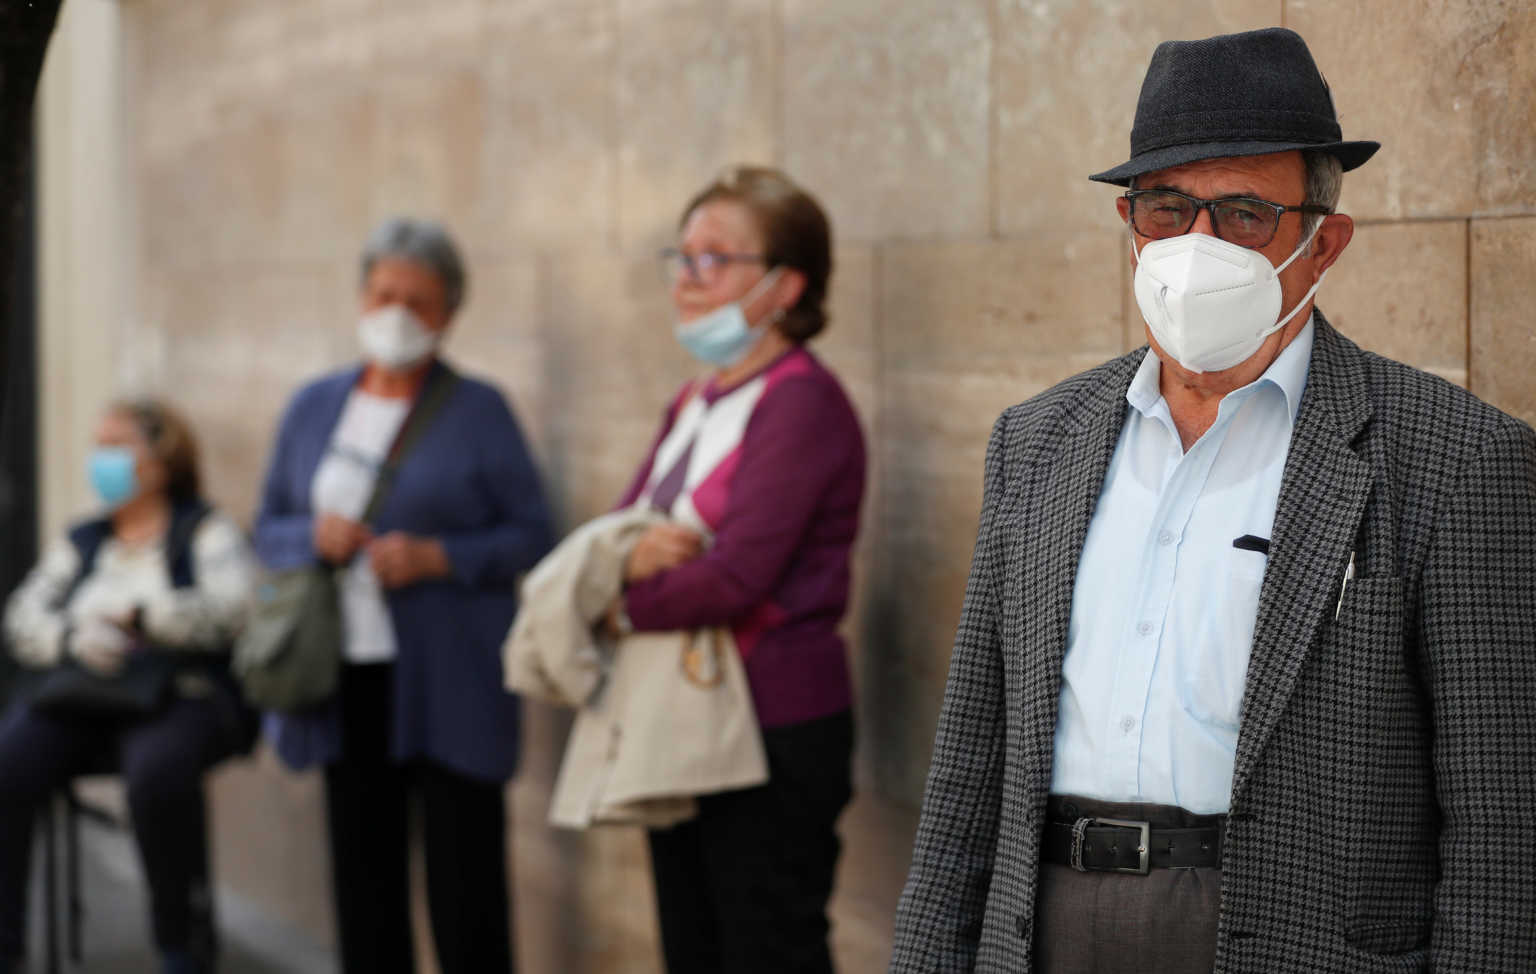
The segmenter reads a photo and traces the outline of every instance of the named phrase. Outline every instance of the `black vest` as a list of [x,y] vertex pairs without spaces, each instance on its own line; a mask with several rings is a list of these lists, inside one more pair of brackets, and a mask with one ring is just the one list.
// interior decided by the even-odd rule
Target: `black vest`
[[[201,500],[177,503],[173,507],[166,542],[166,560],[172,588],[190,588],[196,584],[194,561],[192,555],[192,540],[198,528],[212,509]],[[60,607],[65,607],[79,586],[92,572],[101,547],[112,536],[112,523],[109,517],[79,523],[69,531],[68,537],[79,557],[80,567],[61,599]]]

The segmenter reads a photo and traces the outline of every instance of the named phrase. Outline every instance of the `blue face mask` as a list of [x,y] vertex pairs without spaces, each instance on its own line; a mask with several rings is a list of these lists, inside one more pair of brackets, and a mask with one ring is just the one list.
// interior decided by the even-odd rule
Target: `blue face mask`
[[137,493],[136,456],[132,449],[124,447],[99,447],[91,453],[88,463],[88,474],[92,487],[108,508],[115,509],[123,505]]
[[[766,275],[740,300],[728,303],[690,322],[677,324],[674,335],[687,351],[700,361],[720,367],[729,367],[741,361],[760,339],[762,325],[755,327],[746,322],[743,306],[750,303],[779,275],[779,268],[775,268]],[[781,311],[770,316],[770,321],[783,317]]]

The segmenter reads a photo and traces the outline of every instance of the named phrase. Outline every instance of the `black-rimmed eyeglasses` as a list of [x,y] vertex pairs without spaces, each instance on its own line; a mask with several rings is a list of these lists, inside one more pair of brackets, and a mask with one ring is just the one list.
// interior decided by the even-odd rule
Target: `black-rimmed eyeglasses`
[[1191,229],[1202,209],[1209,213],[1215,234],[1218,238],[1249,249],[1263,248],[1274,238],[1282,215],[1288,212],[1323,214],[1331,212],[1328,208],[1312,204],[1284,205],[1257,198],[1235,197],[1207,200],[1166,189],[1129,190],[1124,194],[1130,205],[1130,217],[1133,228],[1143,237],[1162,239],[1185,234]]
[[659,253],[658,258],[663,282],[670,287],[685,272],[690,279],[704,286],[712,285],[723,270],[732,263],[766,263],[766,258],[761,255],[708,252],[691,255],[675,248],[666,248]]

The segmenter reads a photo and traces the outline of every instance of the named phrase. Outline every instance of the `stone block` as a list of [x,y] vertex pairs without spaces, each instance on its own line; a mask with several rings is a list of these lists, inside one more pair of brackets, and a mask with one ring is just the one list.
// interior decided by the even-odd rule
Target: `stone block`
[[1021,397],[1116,354],[1120,345],[1121,303],[1115,287],[1104,287],[1105,270],[1123,264],[1124,232],[1045,232],[1020,240],[891,245],[881,251],[880,301],[882,362],[887,376],[930,373],[1011,375],[1020,378]]
[[371,157],[366,147],[372,144],[381,115],[372,99],[362,94],[344,94],[337,97],[305,100],[282,115],[280,167],[285,192],[277,211],[278,225],[266,244],[269,254],[287,261],[346,261],[357,257],[371,228],[370,195]]
[[497,4],[487,8],[484,44],[487,85],[484,197],[498,218],[496,242],[515,249],[600,249],[614,246],[618,225],[617,132],[612,104],[618,33],[611,3],[583,0],[569,3]]
[[224,764],[209,780],[210,801],[215,810],[210,819],[211,842],[217,882],[262,905],[273,917],[303,932],[317,944],[332,944],[335,938],[330,888],[330,861],[325,831],[322,783],[319,773],[294,774],[283,767],[270,751],[262,747],[251,760]]
[[541,453],[545,424],[544,404],[548,386],[557,379],[547,369],[542,342],[539,262],[530,258],[481,258],[471,255],[467,259],[470,276],[468,298],[452,327],[445,345],[445,356],[466,374],[496,383],[508,398],[526,437],[533,443],[536,456]]
[[778,71],[772,0],[620,0],[617,94],[620,240],[626,251],[655,249],[672,240],[682,206],[726,165],[747,162],[771,165],[777,158]]
[[204,477],[211,496],[244,524],[253,514],[278,419],[290,395],[305,382],[356,357],[352,328],[356,313],[351,291],[342,289],[333,268],[305,271],[269,271],[252,275],[210,268],[153,277],[145,293],[147,317],[164,337],[158,355],[159,391],[185,410],[200,439]]
[[374,119],[369,149],[370,224],[396,213],[442,220],[466,250],[496,250],[495,223],[482,198],[486,162],[481,151],[485,124],[485,94],[477,72],[460,71],[412,74],[379,81],[372,100]]
[[331,14],[345,16],[350,28],[365,33],[369,39],[374,69],[381,74],[407,66],[430,73],[477,67],[483,57],[486,20],[499,4],[478,0],[437,0],[427,12],[416,0],[373,0],[368,6],[357,6],[358,0],[352,0],[353,9],[335,8]]
[[1192,39],[1278,24],[1285,5],[1278,0],[1206,0],[1177,4],[1082,3],[1071,0],[1000,0],[997,16],[995,55],[996,146],[995,153],[997,228],[1004,235],[1027,234],[1053,229],[1119,226],[1110,189],[1088,181],[1087,175],[1121,164],[1129,155],[1129,138],[1141,84],[1155,46],[1166,39]]
[[879,454],[883,492],[872,597],[867,611],[868,653],[883,653],[861,692],[883,724],[864,740],[880,789],[913,804],[920,796],[980,510],[983,453],[993,423],[1002,410],[1065,378],[1118,355],[1122,345],[1122,307],[1117,287],[1104,287],[1103,270],[1121,260],[1122,233],[1092,232],[1042,234],[1023,240],[892,246],[881,250],[879,271],[883,375]]
[[572,526],[611,508],[639,467],[656,435],[664,411],[687,380],[701,371],[674,340],[671,305],[654,259],[588,256],[543,262],[547,300],[543,328],[545,367],[558,380],[545,387],[546,474],[552,496],[559,498],[565,525]]
[[1473,221],[1471,236],[1471,311],[1470,371],[1472,391],[1490,403],[1536,426],[1536,333],[1531,324],[1531,309],[1536,306],[1536,281],[1531,272],[1536,265],[1536,218]]
[[509,790],[510,842],[513,860],[515,940],[520,970],[535,971],[578,971],[584,969],[572,960],[583,941],[583,908],[580,898],[580,878],[571,867],[580,854],[582,837],[579,833],[551,828],[547,821],[550,797],[572,718],[569,711],[527,699],[524,704],[521,766]]
[[1346,199],[1356,217],[1380,219],[1532,213],[1536,208],[1536,60],[1529,55],[1536,45],[1536,7],[1526,3],[1488,3],[1481,0],[1411,0],[1388,7],[1374,2],[1335,3],[1316,0],[1287,0],[1284,21],[1305,37],[1331,86],[1345,137],[1376,139],[1384,145],[1374,158],[1346,180]]
[[875,254],[869,247],[848,246],[836,249],[828,306],[829,325],[823,333],[811,340],[809,347],[838,377],[851,398],[869,437],[877,415],[880,360],[876,306]]
[[854,798],[839,820],[838,831],[844,844],[831,905],[833,951],[839,971],[872,972],[884,970],[890,959],[890,940],[896,908],[906,875],[917,824],[917,811],[891,804],[860,783],[856,785]]
[[[866,480],[859,534],[853,554],[851,599],[841,628],[847,642],[850,666],[856,688],[864,685],[866,667],[879,665],[868,654],[871,643],[865,625],[872,584],[881,505],[881,473],[879,465],[879,407],[880,359],[876,313],[876,256],[869,247],[845,246],[836,251],[830,297],[830,324],[826,331],[812,341],[810,348],[835,373],[850,396],[864,432],[866,453]],[[859,710],[858,717],[868,718],[867,712]]]
[[830,212],[836,232],[844,239],[873,240],[891,237],[975,236],[989,233],[990,5],[986,0],[860,0],[832,4],[810,0],[790,0],[782,5],[784,160],[791,174],[818,195]]
[[1364,348],[1431,372],[1463,386],[1467,384],[1467,226],[1464,220],[1357,225],[1355,235],[1318,293],[1317,305],[1337,328]]
[[146,196],[140,216],[144,229],[146,255],[151,261],[204,266],[211,263],[258,260],[268,255],[271,243],[278,235],[289,188],[284,177],[281,124],[271,115],[252,117],[199,144],[183,146],[180,155],[151,162],[146,168]]

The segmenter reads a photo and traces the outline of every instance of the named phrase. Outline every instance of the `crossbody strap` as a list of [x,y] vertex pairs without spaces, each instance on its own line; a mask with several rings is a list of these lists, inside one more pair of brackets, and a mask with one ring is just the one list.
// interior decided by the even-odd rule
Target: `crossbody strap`
[[371,525],[379,514],[392,487],[400,466],[446,403],[457,384],[459,376],[444,365],[437,363],[429,374],[377,475],[371,497],[361,521]]

